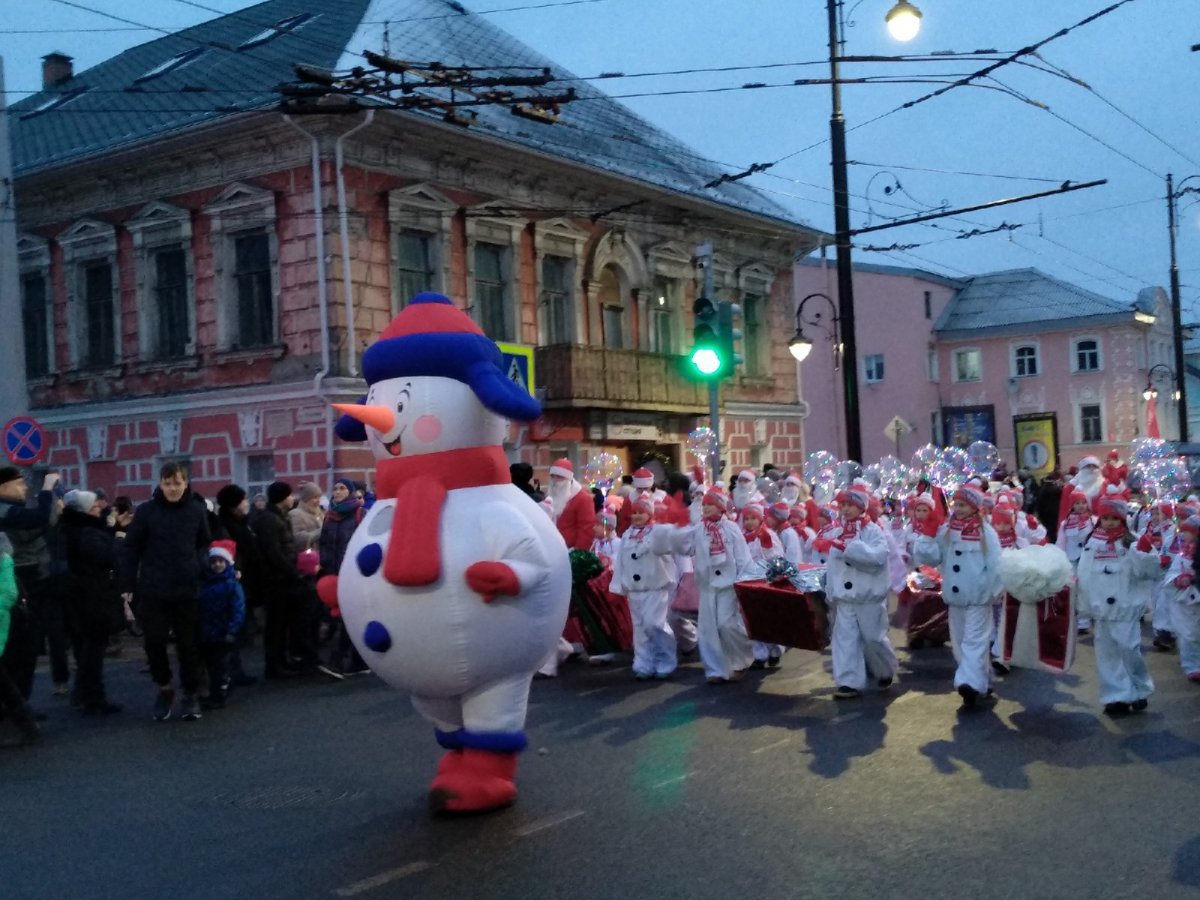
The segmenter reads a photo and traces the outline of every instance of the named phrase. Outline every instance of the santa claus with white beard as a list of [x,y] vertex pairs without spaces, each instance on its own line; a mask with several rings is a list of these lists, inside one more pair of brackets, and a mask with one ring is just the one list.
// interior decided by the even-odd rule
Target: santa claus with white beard
[[569,550],[589,550],[594,538],[595,507],[592,495],[574,477],[573,465],[569,459],[563,458],[553,463],[549,470],[550,482],[547,498],[550,502],[552,517]]
[[1097,457],[1088,455],[1080,459],[1077,465],[1077,474],[1070,479],[1067,486],[1063,491],[1060,503],[1059,518],[1060,523],[1070,512],[1072,488],[1080,490],[1092,505],[1105,490],[1105,480],[1102,474],[1100,462]]
[[742,511],[749,504],[755,503],[762,505],[765,501],[757,486],[757,480],[753,471],[745,469],[738,474],[731,494],[732,506],[739,524],[742,520]]

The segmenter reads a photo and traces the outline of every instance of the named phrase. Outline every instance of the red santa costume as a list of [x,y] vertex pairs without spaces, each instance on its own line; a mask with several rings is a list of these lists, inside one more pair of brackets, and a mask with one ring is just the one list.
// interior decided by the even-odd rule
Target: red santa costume
[[563,458],[556,461],[549,469],[551,481],[547,497],[551,502],[554,521],[569,550],[588,550],[594,539],[595,507],[592,495],[574,478],[573,465],[570,460]]

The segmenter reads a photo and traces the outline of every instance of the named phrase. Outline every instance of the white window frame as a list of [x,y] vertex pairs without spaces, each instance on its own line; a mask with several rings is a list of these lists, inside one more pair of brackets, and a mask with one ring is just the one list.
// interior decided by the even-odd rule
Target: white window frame
[[450,236],[453,230],[452,224],[458,205],[434,188],[426,184],[418,184],[388,192],[388,203],[390,266],[389,279],[393,314],[399,312],[411,298],[399,295],[399,279],[395,277],[399,264],[399,236],[404,231],[422,232],[430,236],[430,267],[434,282],[426,289],[444,294],[448,294],[450,282]]
[[87,322],[84,274],[87,266],[99,262],[107,263],[110,267],[112,283],[113,351],[113,367],[121,363],[121,302],[116,229],[110,224],[93,219],[82,219],[56,238],[63,250],[63,264],[67,293],[69,362],[71,370],[82,370],[85,366],[85,353],[88,343],[85,333]]
[[538,281],[537,302],[537,344],[546,345],[549,340],[549,308],[542,284],[544,258],[549,255],[569,260],[567,275],[570,311],[567,343],[580,344],[580,337],[584,332],[584,304],[580,302],[580,273],[584,271],[585,260],[584,255],[588,233],[566,218],[556,218],[537,222],[534,229],[536,277]]
[[196,352],[195,288],[191,217],[189,210],[160,202],[152,202],[124,225],[133,237],[135,274],[138,303],[139,356],[146,361],[168,360],[159,351],[157,344],[158,331],[157,278],[156,253],[163,250],[180,249],[184,250],[187,318],[189,338],[183,356],[193,356]]
[[[881,353],[867,354],[863,356],[863,381],[867,384],[878,384],[884,381],[886,374],[885,354]],[[874,377],[872,365],[873,361],[878,361],[880,371],[878,377]]]
[[[764,378],[770,376],[772,369],[772,352],[771,337],[774,331],[771,296],[775,275],[775,271],[759,262],[753,262],[738,267],[736,274],[739,301],[742,308],[742,318],[744,374],[752,378]],[[762,304],[759,334],[752,336],[746,320],[746,306],[744,299],[747,294],[761,297]],[[753,340],[755,344],[752,354],[749,344]]]
[[44,310],[46,326],[46,344],[47,374],[29,380],[39,381],[44,378],[51,378],[56,371],[55,349],[54,336],[55,332],[54,315],[54,284],[51,274],[51,260],[50,241],[37,236],[23,234],[18,237],[17,246],[19,279],[21,283],[20,308],[23,317],[25,306],[23,284],[25,278],[29,276],[42,276],[45,285]]
[[[1036,341],[1024,340],[1010,344],[1010,376],[1016,378],[1027,378],[1040,376],[1042,372],[1040,357],[1040,344]],[[1018,355],[1023,350],[1033,350],[1033,365],[1035,372],[1020,372],[1020,366],[1021,360]]]
[[[951,351],[951,361],[952,365],[951,378],[954,383],[973,383],[982,381],[983,377],[982,352],[980,348],[976,347],[966,347],[964,348],[958,348]],[[974,353],[978,358],[978,376],[974,378],[959,378],[959,366],[958,362],[960,354],[965,354],[968,353]]]
[[[1076,442],[1080,444],[1098,444],[1105,443],[1105,426],[1108,420],[1106,405],[1102,396],[1093,400],[1079,401],[1073,401],[1073,416],[1076,435]],[[1098,407],[1100,411],[1100,436],[1096,441],[1084,440],[1082,412],[1083,406]]]
[[679,356],[688,344],[689,330],[685,316],[692,307],[687,298],[687,286],[694,276],[692,250],[680,242],[669,241],[651,247],[647,254],[650,288],[647,292],[646,317],[648,324],[648,351],[661,354],[661,348],[657,346],[656,332],[649,326],[658,295],[656,288],[657,279],[661,278],[674,283],[675,302],[668,301],[672,337]]
[[940,380],[940,362],[939,351],[935,348],[930,348],[927,351],[926,363],[928,376],[931,383],[938,383]]
[[502,255],[501,266],[502,275],[507,285],[505,320],[510,334],[500,336],[488,335],[494,340],[522,343],[522,326],[519,267],[521,235],[528,223],[526,219],[505,217],[492,218],[487,215],[490,206],[496,204],[487,204],[468,210],[466,225],[466,261],[468,281],[468,314],[480,325],[479,303],[475,278],[475,245],[481,242],[505,247],[506,252]]
[[[1103,371],[1104,361],[1103,344],[1099,335],[1088,335],[1074,336],[1071,340],[1071,370],[1073,374],[1092,374]],[[1083,369],[1079,367],[1079,344],[1085,341],[1093,341],[1096,346],[1097,367],[1093,369]]]
[[214,265],[215,298],[217,309],[217,346],[220,351],[242,350],[261,351],[264,345],[242,348],[236,345],[238,325],[235,242],[238,237],[253,232],[265,232],[268,238],[271,291],[273,310],[273,342],[281,341],[281,302],[276,203],[274,192],[242,183],[234,183],[203,208],[203,213],[211,219],[211,243]]

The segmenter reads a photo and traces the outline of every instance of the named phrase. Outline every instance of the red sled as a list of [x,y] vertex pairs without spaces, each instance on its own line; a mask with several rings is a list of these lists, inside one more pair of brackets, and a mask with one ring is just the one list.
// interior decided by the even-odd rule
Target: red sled
[[906,637],[909,649],[919,649],[928,644],[939,648],[950,641],[948,613],[940,591],[925,590],[914,591],[906,587],[898,596],[898,605],[907,609]]
[[1056,594],[1033,603],[1023,603],[1006,593],[1001,621],[1002,649],[1002,662],[1017,667],[1031,668],[1055,674],[1063,674],[1069,671],[1074,659],[1077,633],[1072,590],[1068,585]]
[[828,646],[828,618],[823,595],[802,592],[787,584],[774,585],[764,580],[735,583],[735,593],[739,602],[749,637],[753,640],[805,650],[822,651]]

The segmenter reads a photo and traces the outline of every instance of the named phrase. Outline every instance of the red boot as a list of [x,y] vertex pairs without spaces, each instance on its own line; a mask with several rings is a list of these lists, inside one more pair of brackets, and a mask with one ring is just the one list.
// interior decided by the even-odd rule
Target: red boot
[[511,804],[516,798],[516,788],[514,782],[517,754],[465,749],[457,760],[449,760],[456,752],[446,754],[439,765],[439,772],[430,789],[430,804],[433,813],[473,813],[502,808]]

